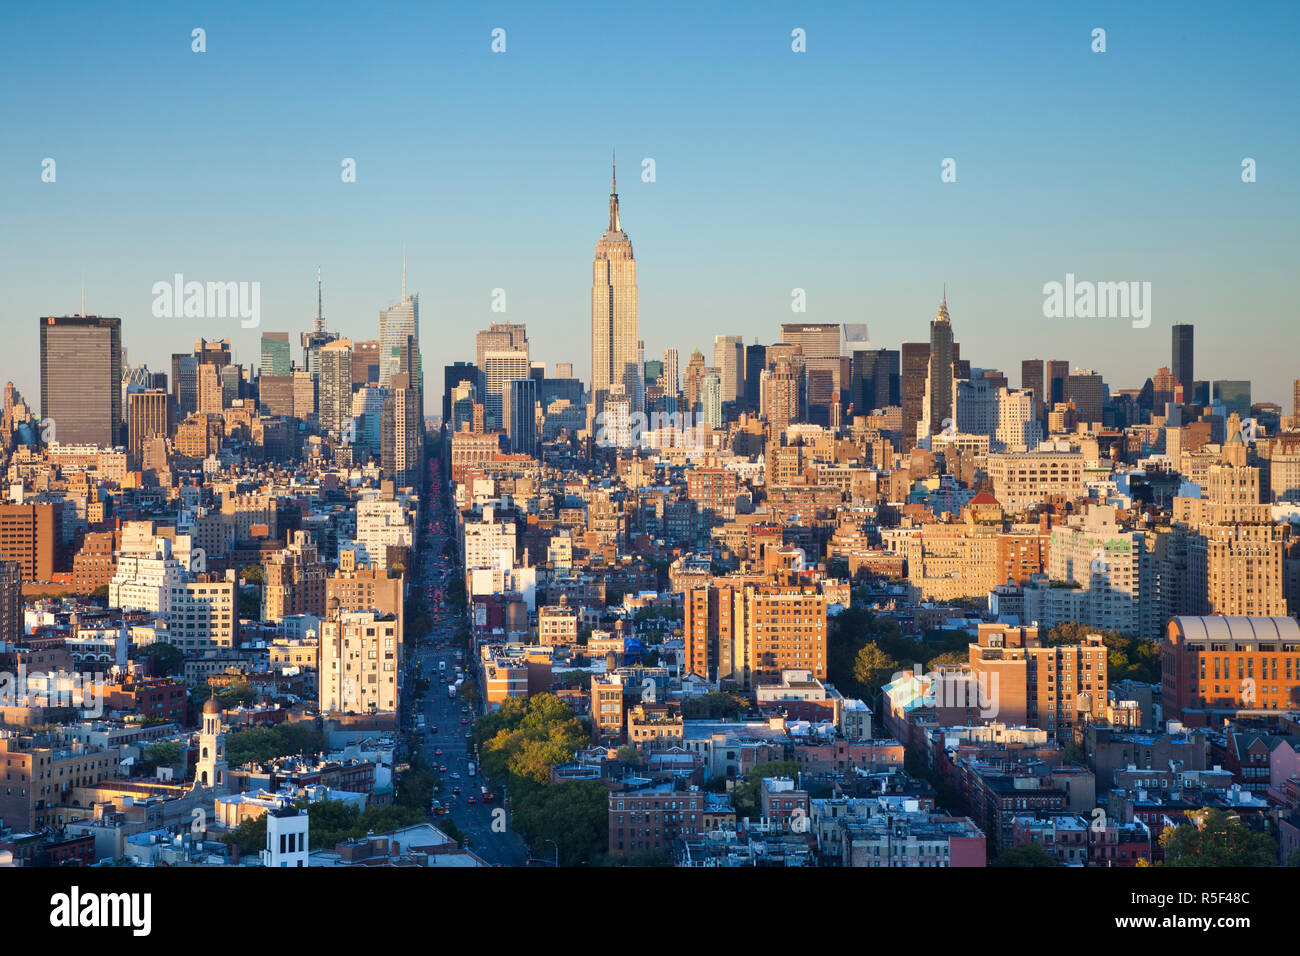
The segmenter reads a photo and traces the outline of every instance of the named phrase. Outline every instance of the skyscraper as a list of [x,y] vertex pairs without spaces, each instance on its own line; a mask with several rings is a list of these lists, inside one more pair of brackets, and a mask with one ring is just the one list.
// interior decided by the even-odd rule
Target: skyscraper
[[724,397],[723,392],[723,378],[716,370],[710,369],[705,372],[700,381],[700,416],[702,421],[711,428],[720,428],[723,423],[722,405]]
[[484,394],[483,398],[489,428],[501,429],[506,427],[504,407],[505,395],[511,381],[530,377],[531,365],[526,350],[505,350],[485,352],[483,363]]
[[222,367],[205,361],[199,365],[197,370],[198,378],[198,399],[197,412],[204,414],[220,415],[225,405],[220,371]]
[[716,335],[714,341],[713,367],[719,371],[721,386],[721,399],[724,403],[736,401],[744,395],[744,385],[745,365],[743,340],[741,336]]
[[193,354],[181,353],[172,353],[172,378],[173,398],[175,406],[172,417],[174,421],[183,420],[197,410],[198,398],[198,380],[197,375],[198,361]]
[[607,395],[620,392],[632,398],[637,390],[638,311],[637,300],[636,267],[631,241],[621,227],[616,181],[616,175],[612,175],[608,227],[596,246],[593,265],[592,304],[592,395],[598,414]]
[[1069,375],[1069,362],[1064,360],[1049,360],[1046,365],[1045,403],[1049,411],[1054,405],[1065,401],[1065,393],[1066,381]]
[[800,346],[802,352],[807,383],[807,401],[809,415],[817,421],[825,421],[833,398],[840,389],[841,328],[838,324],[820,323],[782,323],[781,343]]
[[954,408],[954,351],[953,334],[945,294],[936,317],[931,323],[931,337],[925,401],[923,408],[923,425],[928,436],[942,432],[947,424],[955,421]]
[[493,322],[488,329],[479,331],[476,335],[476,366],[480,369],[485,368],[485,359],[488,352],[496,352],[519,351],[528,356],[531,351],[524,324],[500,323]]
[[418,390],[412,387],[409,375],[403,371],[392,373],[383,402],[381,429],[381,467],[385,478],[392,479],[398,487],[410,485],[418,481],[421,431],[421,415]]
[[744,382],[745,398],[745,408],[757,411],[761,402],[761,384],[763,372],[767,369],[766,347],[756,342],[745,349],[745,359],[746,365]]
[[1185,399],[1190,398],[1194,379],[1194,364],[1193,335],[1194,329],[1191,324],[1174,324],[1172,328],[1172,359],[1171,370],[1175,381],[1183,386]]
[[1176,498],[1174,504],[1174,527],[1189,535],[1186,562],[1187,592],[1191,613],[1246,617],[1285,615],[1287,610],[1283,586],[1283,527],[1270,519],[1270,506],[1262,501],[1260,468],[1248,464],[1248,449],[1242,438],[1239,421],[1233,417],[1226,426],[1230,437],[1221,448],[1220,461],[1209,466],[1200,498]]
[[1029,389],[1033,391],[1035,407],[1035,419],[1041,419],[1043,414],[1044,388],[1044,364],[1042,359],[1031,359],[1022,361],[1021,372],[1021,390]]
[[677,349],[669,347],[664,349],[663,370],[661,381],[666,395],[675,396],[679,394],[681,386],[680,378],[679,354]]
[[352,421],[352,342],[348,339],[339,339],[323,345],[318,354],[320,368],[317,378],[318,404],[318,417],[321,427],[327,432],[336,436],[344,435]]
[[[401,354],[407,343],[407,337],[412,335],[418,345],[419,331],[418,295],[407,296],[406,287],[406,263],[403,255],[402,295],[399,301],[379,313],[380,368],[379,373],[379,385],[389,387],[393,373],[401,370]],[[412,381],[409,386],[417,384]]]
[[370,385],[377,385],[379,378],[380,354],[380,344],[378,339],[354,341],[352,348],[352,384],[354,388]]
[[451,365],[444,366],[442,416],[445,423],[449,423],[453,420],[452,393],[462,382],[469,382],[475,391],[475,401],[479,400],[478,393],[482,387],[482,377],[480,367],[468,362],[458,361]]
[[261,346],[259,371],[262,375],[285,376],[291,374],[291,357],[288,333],[282,332],[263,332],[261,339]]
[[1250,417],[1252,404],[1252,389],[1250,380],[1224,380],[1220,379],[1211,383],[1211,399],[1215,402],[1222,403],[1227,413],[1235,413],[1243,419]]
[[698,413],[700,382],[707,368],[703,354],[697,350],[694,350],[688,362],[685,373],[685,385],[684,390],[686,405],[686,410],[692,413]]
[[49,439],[64,444],[84,444],[117,445],[122,421],[121,358],[121,318],[84,316],[44,317],[40,321],[41,413],[43,421],[52,421],[53,427],[47,434]]
[[916,446],[918,423],[922,420],[930,358],[930,347],[928,343],[903,343],[901,347],[901,371],[902,451],[906,453]]
[[311,332],[301,334],[300,341],[304,351],[306,370],[314,381],[319,377],[319,352],[326,344],[339,338],[338,333],[332,333],[327,330],[322,308],[322,286],[320,270],[318,266],[318,308]]
[[875,410],[900,405],[900,355],[899,350],[879,349],[857,350],[853,352],[849,393],[849,400],[857,415],[868,414]]
[[1079,421],[1090,423],[1102,422],[1103,418],[1103,409],[1107,398],[1105,385],[1101,375],[1087,369],[1077,369],[1067,377],[1065,389],[1065,401],[1073,401]]
[[766,421],[769,432],[778,436],[789,424],[801,420],[805,401],[804,380],[802,371],[796,372],[788,360],[780,358],[768,369],[763,372],[761,378],[761,412]]
[[137,463],[141,461],[144,444],[152,437],[168,435],[168,395],[164,389],[148,389],[130,394],[128,400],[129,441],[128,446]]
[[506,427],[510,448],[513,453],[535,456],[537,452],[536,406],[538,392],[537,383],[532,377],[510,380],[505,392],[504,413]]

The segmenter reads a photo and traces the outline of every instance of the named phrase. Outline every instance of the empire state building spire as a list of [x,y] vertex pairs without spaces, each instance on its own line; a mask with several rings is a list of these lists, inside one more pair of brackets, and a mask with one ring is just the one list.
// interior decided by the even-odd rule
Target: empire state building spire
[[616,160],[612,152],[611,163],[611,190],[609,212],[609,232],[617,232],[621,231],[621,227],[619,215],[618,198],[616,187]]

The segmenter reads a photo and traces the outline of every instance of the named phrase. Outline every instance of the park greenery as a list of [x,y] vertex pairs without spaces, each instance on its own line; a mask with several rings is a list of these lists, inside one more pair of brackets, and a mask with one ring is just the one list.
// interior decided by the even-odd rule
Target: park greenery
[[1166,828],[1159,838],[1165,855],[1163,865],[1173,867],[1270,867],[1278,865],[1278,850],[1276,840],[1268,834],[1251,829],[1237,817],[1217,808],[1204,808],[1189,814],[1185,825]]
[[512,826],[536,853],[547,859],[552,859],[558,845],[559,865],[568,866],[598,862],[608,850],[608,824],[609,790],[598,780],[558,782],[542,788],[535,788],[515,801]]
[[237,767],[249,762],[264,762],[280,757],[297,754],[317,754],[327,749],[327,742],[324,734],[311,723],[303,722],[287,722],[267,727],[254,727],[226,734],[226,757],[230,766]]
[[508,784],[510,792],[518,797],[547,783],[553,767],[572,760],[578,748],[590,740],[589,730],[574,714],[569,706],[553,694],[545,693],[526,698],[507,698],[498,710],[483,717],[475,725],[473,738],[480,754],[481,772],[493,780]]
[[683,698],[681,705],[682,714],[685,719],[736,719],[747,707],[747,701],[733,694],[722,692],[711,692],[703,695],[690,695]]

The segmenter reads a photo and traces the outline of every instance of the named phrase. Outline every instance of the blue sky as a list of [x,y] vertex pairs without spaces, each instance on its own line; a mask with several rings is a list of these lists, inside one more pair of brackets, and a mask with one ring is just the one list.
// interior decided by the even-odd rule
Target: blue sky
[[[274,4],[232,2],[219,5],[144,3],[112,11],[88,4],[29,4],[0,14],[0,285],[6,357],[0,375],[37,400],[37,317],[78,311],[84,271],[88,312],[122,316],[129,361],[161,369],[198,336],[233,339],[238,361],[255,364],[260,331],[305,330],[315,312],[315,266],[323,267],[329,326],[357,338],[376,337],[378,312],[400,294],[402,242],[407,243],[409,288],[420,293],[425,369],[473,356],[473,332],[495,319],[527,323],[535,358],[589,368],[590,257],[606,220],[610,149],[618,149],[623,220],[638,256],[641,332],[651,358],[668,346],[710,353],[715,333],[775,341],[782,321],[867,322],[876,346],[924,339],[944,284],[963,357],[1018,377],[1021,358],[1058,358],[1101,371],[1113,388],[1138,385],[1169,360],[1171,323],[1196,324],[1198,378],[1252,378],[1257,398],[1288,403],[1298,337],[1287,295],[1298,250],[1297,5],[1073,3],[635,4]],[[1045,320],[1042,286],[1069,273],[1085,279],[1151,281],[1154,321],[1142,331],[1121,320]],[[236,320],[153,319],[151,286],[179,272],[191,279],[262,283],[262,328],[242,330]],[[808,312],[791,314],[791,289],[806,289]],[[1258,182],[1241,183],[1242,157],[1257,160]],[[191,28],[206,29],[207,53],[191,52]],[[343,158],[357,160],[357,183],[340,182]],[[56,159],[57,182],[40,182],[42,158]],[[429,412],[437,411],[441,375],[429,375]],[[957,183],[939,181],[945,157],[957,160]],[[506,29],[506,54],[490,52],[494,27]],[[790,51],[793,28],[807,31],[807,53]],[[1091,52],[1092,28],[1107,30],[1105,54]],[[506,314],[491,312],[492,289],[506,289]],[[640,181],[644,157],[656,161],[656,182]]]

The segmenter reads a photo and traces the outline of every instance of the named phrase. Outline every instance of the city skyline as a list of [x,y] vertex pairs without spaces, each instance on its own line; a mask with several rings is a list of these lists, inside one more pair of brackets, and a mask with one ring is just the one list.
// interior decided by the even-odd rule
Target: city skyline
[[[7,143],[0,153],[0,321],[8,324],[0,417],[0,869],[23,868],[17,925],[107,929],[177,939],[215,925],[283,934],[284,906],[194,905],[214,878],[336,883],[360,934],[402,902],[373,870],[439,870],[536,887],[587,868],[603,886],[670,868],[848,885],[854,870],[911,870],[899,887],[949,888],[990,867],[1016,898],[987,910],[986,928],[1238,930],[1287,921],[1277,878],[1300,865],[1300,388],[1289,289],[1297,235],[1294,7],[995,4],[651,5],[348,6],[330,0],[176,9],[154,0],[109,14],[78,1],[14,10],[0,33]],[[1053,891],[1081,868],[1104,870],[1090,896]],[[916,938],[914,922],[887,913],[866,929]]]
[[[395,54],[366,77],[312,75],[320,93],[304,100],[287,74],[327,50],[348,64],[395,30],[396,19],[341,25],[338,9],[321,10],[321,33],[301,40],[288,13],[251,27],[254,7],[236,5],[209,18],[207,53],[189,50],[190,22],[157,10],[125,13],[114,25],[111,62],[79,24],[33,10],[22,14],[34,42],[61,30],[89,54],[49,77],[32,58],[40,42],[3,48],[17,75],[41,76],[51,96],[15,101],[0,190],[10,224],[0,255],[8,295],[0,309],[18,354],[35,355],[34,316],[78,313],[84,272],[87,312],[121,317],[131,363],[157,367],[195,337],[229,337],[244,364],[254,364],[260,329],[149,316],[150,286],[177,273],[213,281],[261,281],[263,329],[309,329],[314,310],[311,270],[324,266],[332,327],[347,338],[370,339],[375,315],[395,298],[400,244],[407,243],[412,287],[423,292],[429,362],[469,354],[474,330],[500,318],[530,325],[541,361],[572,361],[587,382],[586,277],[598,177],[612,144],[628,159],[623,200],[647,266],[638,294],[647,355],[705,350],[719,333],[771,340],[782,321],[865,322],[880,346],[917,340],[945,281],[974,365],[1010,370],[1026,357],[1055,352],[1119,385],[1137,386],[1168,360],[1169,325],[1195,324],[1199,351],[1218,360],[1201,378],[1253,379],[1258,396],[1284,401],[1292,375],[1259,360],[1289,330],[1285,276],[1299,202],[1284,158],[1296,154],[1296,131],[1274,122],[1295,71],[1278,31],[1252,33],[1226,15],[1206,16],[1204,36],[1167,37],[1156,15],[1103,4],[1080,16],[1030,7],[995,28],[952,6],[938,28],[920,11],[865,12],[837,4],[803,15],[762,12],[743,23],[695,10],[687,32],[612,11],[596,26],[556,22],[520,6],[500,10],[508,51],[492,54],[489,23],[458,17],[437,26],[414,10],[410,30],[442,29],[439,55],[404,68]],[[1143,331],[1114,320],[1043,319],[1043,284],[1066,276],[1152,282],[1155,320]],[[215,153],[185,136],[155,140],[144,164],[124,145],[149,129],[147,116],[197,101],[196,128],[224,136],[232,148]],[[395,146],[381,133],[453,81],[466,95],[438,103],[438,122],[463,132],[449,141],[419,123]],[[127,113],[59,96],[112,66],[103,94],[140,104]],[[590,40],[607,30],[635,33],[645,49],[632,56]],[[571,133],[573,113],[619,102],[610,119]],[[620,69],[621,91],[587,89],[591,70]],[[32,396],[38,388],[29,362],[0,372]],[[1104,22],[1111,42],[1105,55],[1090,51],[1089,30]],[[413,90],[389,104],[372,102],[375,85]],[[1242,157],[1259,161],[1259,181],[1241,182]],[[807,30],[807,53],[790,52],[792,28]],[[790,313],[792,289],[806,290],[808,312]],[[58,161],[56,182],[40,181],[42,158]],[[340,162],[355,159],[357,182],[340,182]],[[941,182],[941,162],[956,159],[957,182]],[[508,312],[490,311],[496,288],[508,292]],[[681,65],[678,75],[657,68],[665,55]],[[644,160],[654,160],[655,181],[642,181]],[[925,48],[924,65],[904,52]],[[1016,341],[1017,355],[992,345]]]

